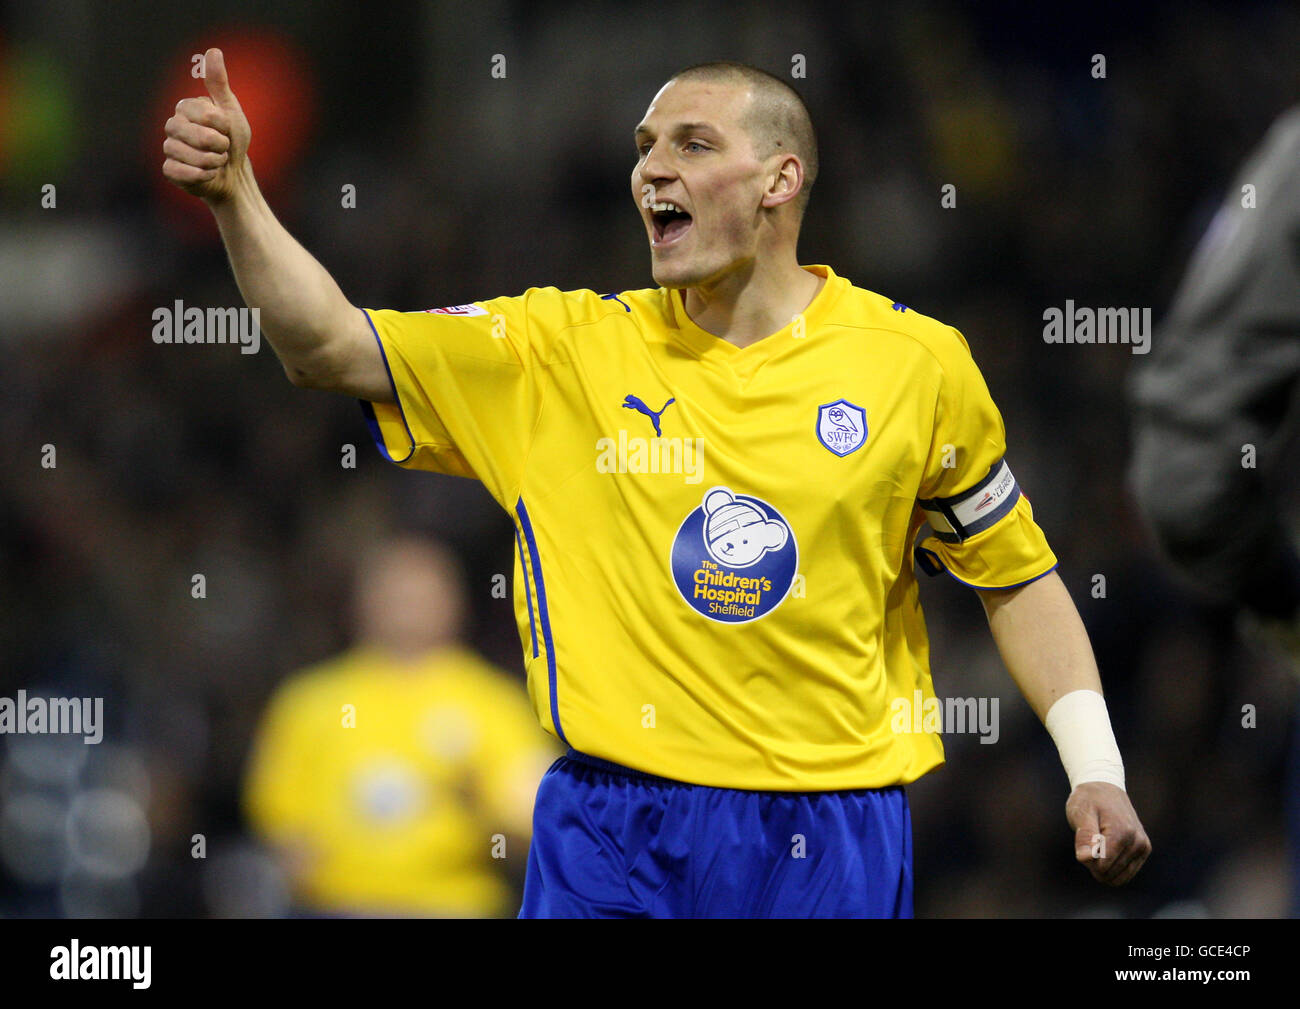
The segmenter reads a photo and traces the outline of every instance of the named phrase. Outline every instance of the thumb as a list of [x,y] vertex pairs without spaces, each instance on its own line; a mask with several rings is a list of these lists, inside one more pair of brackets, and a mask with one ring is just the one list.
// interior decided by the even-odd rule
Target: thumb
[[1083,862],[1093,860],[1096,840],[1101,833],[1099,819],[1095,810],[1088,810],[1076,824],[1075,835],[1075,844],[1076,860]]
[[210,48],[205,54],[204,62],[205,72],[205,85],[210,97],[218,107],[227,110],[240,108],[229,83],[222,51],[218,48]]

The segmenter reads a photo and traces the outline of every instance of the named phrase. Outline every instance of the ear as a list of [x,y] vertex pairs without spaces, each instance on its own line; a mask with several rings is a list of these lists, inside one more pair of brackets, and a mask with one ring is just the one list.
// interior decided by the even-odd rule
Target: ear
[[804,178],[804,171],[800,159],[794,153],[777,153],[771,157],[775,164],[768,178],[768,185],[763,194],[762,206],[766,208],[775,208],[792,201],[802,189]]
[[714,488],[709,491],[704,500],[704,505],[706,513],[711,513],[719,508],[731,503],[735,500],[728,491],[720,488]]
[[786,527],[780,523],[768,521],[765,527],[765,545],[771,549],[778,550],[784,546],[788,535]]

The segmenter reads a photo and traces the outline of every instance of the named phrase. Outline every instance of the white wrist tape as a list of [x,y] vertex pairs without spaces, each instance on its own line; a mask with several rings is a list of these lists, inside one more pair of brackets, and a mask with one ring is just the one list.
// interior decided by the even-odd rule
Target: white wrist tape
[[1082,782],[1096,781],[1107,782],[1125,789],[1123,762],[1113,732],[1104,698],[1094,690],[1078,689],[1057,699],[1047,713],[1044,724],[1056,745],[1072,789]]

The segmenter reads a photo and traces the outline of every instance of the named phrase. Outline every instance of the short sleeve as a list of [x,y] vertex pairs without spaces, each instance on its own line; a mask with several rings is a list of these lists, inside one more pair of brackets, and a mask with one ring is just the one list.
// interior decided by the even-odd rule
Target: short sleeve
[[1008,462],[1003,421],[962,334],[950,329],[949,338],[936,341],[935,349],[942,373],[936,404],[932,438],[917,502],[932,530],[916,550],[917,565],[930,574],[946,569],[954,578],[979,589],[1012,588],[1048,573],[1058,564]]
[[529,313],[531,290],[523,295],[419,312],[364,310],[382,353],[396,403],[362,403],[374,439],[386,459],[405,467],[480,479],[502,505],[509,508],[517,495],[540,409],[536,326]]

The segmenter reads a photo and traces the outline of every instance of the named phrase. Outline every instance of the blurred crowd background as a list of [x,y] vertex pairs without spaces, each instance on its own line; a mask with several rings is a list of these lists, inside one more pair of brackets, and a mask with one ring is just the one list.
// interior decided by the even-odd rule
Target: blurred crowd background
[[[939,695],[1000,697],[1000,739],[989,747],[972,735],[947,739],[949,764],[912,786],[918,916],[1286,915],[1290,904],[1283,803],[1297,685],[1278,661],[1239,642],[1231,615],[1166,573],[1123,484],[1130,440],[1125,381],[1139,359],[1127,347],[1046,345],[1042,312],[1053,305],[1147,306],[1159,321],[1189,254],[1241,160],[1300,93],[1300,12],[1289,3],[1130,4],[1116,10],[993,3],[653,5],[529,2],[226,5],[50,1],[8,5],[0,29],[0,511],[0,691],[105,697],[105,741],[96,746],[53,736],[0,736],[0,916],[247,916],[309,913],[287,863],[253,822],[245,792],[257,731],[277,689],[298,673],[359,645],[353,587],[360,556],[396,534],[445,543],[464,587],[464,641],[522,691],[520,640],[497,576],[512,572],[513,527],[475,482],[399,471],[374,451],[356,403],[291,387],[266,343],[255,357],[230,346],[154,344],[152,314],[157,307],[242,305],[209,213],[161,179],[163,125],[178,98],[205,93],[190,58],[217,44],[253,129],[250,157],[276,214],[360,306],[423,309],[550,286],[613,291],[652,286],[643,230],[631,195],[632,129],[660,84],[678,68],[712,58],[737,58],[786,77],[802,55],[801,90],[819,133],[822,166],[801,239],[801,255],[964,332],[1007,423],[1010,458],[1092,635],[1136,806],[1155,845],[1149,866],[1121,892],[1098,887],[1075,862],[1063,810],[1068,787],[1053,746],[1000,665],[976,595],[946,577],[922,584]],[[491,869],[517,891],[524,854],[517,848]],[[1242,705],[1256,705],[1257,727],[1242,728]],[[956,186],[956,207],[940,206],[944,185]]]

